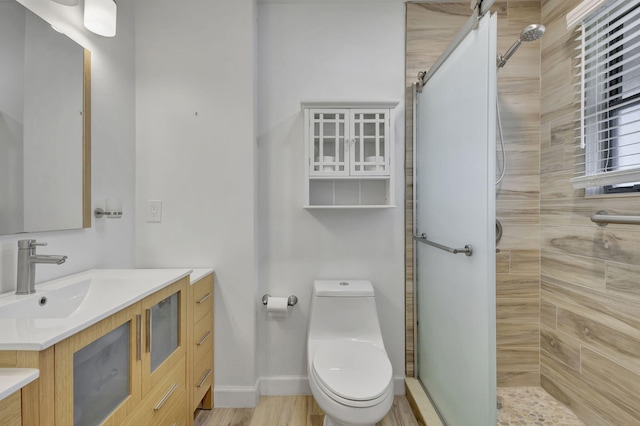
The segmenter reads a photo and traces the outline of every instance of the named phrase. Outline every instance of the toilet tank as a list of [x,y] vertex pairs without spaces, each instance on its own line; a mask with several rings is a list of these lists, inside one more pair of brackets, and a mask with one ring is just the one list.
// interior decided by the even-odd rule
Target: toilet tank
[[370,281],[364,280],[316,280],[313,284],[308,333],[309,339],[326,339],[343,338],[368,340],[382,345],[382,340],[373,287]]

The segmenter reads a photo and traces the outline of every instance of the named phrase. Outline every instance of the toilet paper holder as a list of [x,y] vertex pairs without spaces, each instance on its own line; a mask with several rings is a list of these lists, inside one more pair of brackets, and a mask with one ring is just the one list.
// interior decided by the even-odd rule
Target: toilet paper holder
[[[297,304],[298,300],[297,296],[293,295],[292,295],[288,297],[287,305],[290,306],[294,306]],[[268,298],[272,296],[269,294],[264,294],[262,297],[262,304],[266,306],[268,302]]]

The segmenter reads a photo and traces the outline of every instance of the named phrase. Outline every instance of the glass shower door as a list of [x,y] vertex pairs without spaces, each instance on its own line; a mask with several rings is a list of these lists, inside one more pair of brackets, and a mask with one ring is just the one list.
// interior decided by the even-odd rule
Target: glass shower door
[[[416,239],[416,280],[418,356],[417,375],[445,422],[454,426],[492,426],[496,423],[495,267],[495,173],[496,17],[486,15],[427,83],[421,93],[417,93],[416,118],[416,233],[425,237]],[[426,243],[424,239],[441,245],[463,250],[466,245],[472,246],[472,255],[454,254]]]

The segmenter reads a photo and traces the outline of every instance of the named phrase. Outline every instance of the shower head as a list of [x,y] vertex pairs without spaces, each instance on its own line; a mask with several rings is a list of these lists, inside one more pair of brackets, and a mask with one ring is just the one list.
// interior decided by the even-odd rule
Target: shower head
[[541,38],[544,34],[546,30],[545,26],[541,24],[532,24],[523,29],[520,36],[520,40],[528,42],[537,40]]
[[546,28],[543,24],[532,24],[524,28],[519,37],[516,41],[507,51],[504,55],[499,54],[497,60],[497,67],[502,68],[523,42],[527,42],[534,41],[540,39],[544,35]]

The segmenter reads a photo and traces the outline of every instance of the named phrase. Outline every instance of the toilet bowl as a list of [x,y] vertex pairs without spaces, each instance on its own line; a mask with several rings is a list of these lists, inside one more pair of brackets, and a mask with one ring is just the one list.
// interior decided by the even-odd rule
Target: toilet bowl
[[372,426],[385,416],[391,407],[394,395],[391,364],[383,344],[376,307],[373,287],[369,281],[359,280],[315,280],[313,290],[308,331],[308,379],[314,398],[325,413],[324,426]]

